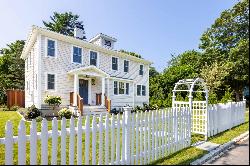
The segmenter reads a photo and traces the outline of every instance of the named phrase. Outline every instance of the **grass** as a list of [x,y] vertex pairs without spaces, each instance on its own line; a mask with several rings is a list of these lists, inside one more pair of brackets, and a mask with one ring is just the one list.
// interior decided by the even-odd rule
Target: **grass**
[[199,158],[208,153],[207,151],[203,150],[194,147],[191,147],[184,149],[169,156],[163,158],[154,162],[150,163],[150,165],[188,165],[193,161]]

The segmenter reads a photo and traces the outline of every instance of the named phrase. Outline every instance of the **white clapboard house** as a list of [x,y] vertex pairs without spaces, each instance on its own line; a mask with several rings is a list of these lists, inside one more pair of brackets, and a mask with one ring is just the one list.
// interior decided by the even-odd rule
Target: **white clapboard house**
[[143,105],[143,103],[149,103],[149,67],[152,62],[139,58],[114,50],[114,45],[117,40],[114,38],[100,33],[88,41],[81,39],[83,33],[81,28],[75,28],[73,37],[54,32],[37,26],[32,26],[22,53],[21,58],[25,60],[25,108],[34,104],[37,108],[42,109],[47,106],[44,102],[46,95],[54,95],[61,96],[62,100],[61,107],[80,106],[79,99],[83,104],[83,110],[89,108],[101,108],[105,109],[105,100],[111,101],[111,108],[121,107],[127,105],[134,107],[138,105]]

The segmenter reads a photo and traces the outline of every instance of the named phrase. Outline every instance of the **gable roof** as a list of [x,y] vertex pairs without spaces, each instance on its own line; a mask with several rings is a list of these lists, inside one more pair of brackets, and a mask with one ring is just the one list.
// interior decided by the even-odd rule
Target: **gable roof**
[[76,45],[87,48],[87,49],[91,49],[104,53],[108,55],[115,56],[123,57],[134,61],[149,65],[153,63],[150,61],[132,56],[128,54],[120,52],[115,50],[111,50],[88,42],[87,41],[78,39],[74,37],[65,35],[52,31],[33,25],[31,30],[25,43],[24,49],[23,50],[21,56],[22,59],[25,59],[33,46],[36,40],[38,35],[44,35],[44,36],[70,43]]
[[95,66],[91,65],[92,66],[83,67],[74,69],[69,71],[68,74],[83,74],[93,76],[109,77],[110,77],[110,75],[100,69]]
[[102,33],[100,33],[98,34],[89,40],[90,43],[95,41],[96,40],[101,37],[104,38],[108,39],[115,42],[117,41],[117,39],[110,36],[106,35]]

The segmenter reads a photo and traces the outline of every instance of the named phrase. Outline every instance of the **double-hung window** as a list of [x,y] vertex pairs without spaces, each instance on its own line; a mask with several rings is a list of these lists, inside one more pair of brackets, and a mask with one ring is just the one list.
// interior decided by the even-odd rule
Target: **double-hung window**
[[146,86],[144,85],[137,85],[137,96],[146,96]]
[[114,81],[114,95],[119,95],[117,94],[122,95],[129,95],[129,83],[120,82],[116,81]]
[[139,74],[139,75],[143,75],[143,65],[140,65]]
[[124,60],[124,72],[128,72],[129,70],[129,61],[128,60]]
[[55,75],[53,74],[48,74],[47,77],[47,89],[50,90],[55,90]]
[[76,63],[82,63],[82,48],[74,46],[73,47],[73,62]]
[[98,66],[97,65],[97,52],[91,51],[90,52],[90,65]]
[[47,42],[47,56],[55,57],[55,41],[53,40],[48,39]]
[[118,70],[118,58],[114,57],[112,57],[112,70]]

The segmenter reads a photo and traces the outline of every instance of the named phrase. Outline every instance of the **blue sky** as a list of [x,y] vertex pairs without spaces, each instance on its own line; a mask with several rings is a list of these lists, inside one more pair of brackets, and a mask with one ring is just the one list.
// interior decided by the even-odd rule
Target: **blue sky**
[[61,12],[71,11],[75,14],[80,15],[80,19],[84,22],[87,40],[101,32],[114,37],[118,39],[115,46],[115,50],[123,49],[141,54],[144,58],[153,62],[153,66],[160,72],[167,66],[167,61],[171,60],[171,54],[177,55],[187,50],[198,49],[199,39],[201,35],[214,21],[220,14],[224,10],[232,7],[239,0],[177,0],[101,0],[15,0],[1,0],[0,3],[0,48],[5,47],[9,43],[19,39],[26,39],[28,32],[32,25],[43,26],[42,20],[48,20],[54,11]]

